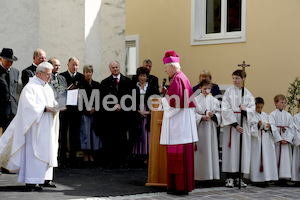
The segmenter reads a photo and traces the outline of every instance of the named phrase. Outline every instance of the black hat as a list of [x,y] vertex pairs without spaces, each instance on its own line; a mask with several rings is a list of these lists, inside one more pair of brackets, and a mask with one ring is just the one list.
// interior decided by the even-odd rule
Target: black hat
[[3,48],[1,54],[0,52],[0,57],[1,57],[9,61],[17,61],[18,59],[17,57],[13,55],[13,50],[9,48]]

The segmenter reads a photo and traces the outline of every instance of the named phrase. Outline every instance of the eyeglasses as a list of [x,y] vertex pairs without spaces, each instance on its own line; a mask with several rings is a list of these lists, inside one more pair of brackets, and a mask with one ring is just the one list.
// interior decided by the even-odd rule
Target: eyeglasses
[[44,72],[40,71],[48,77],[51,76],[52,73],[48,73]]

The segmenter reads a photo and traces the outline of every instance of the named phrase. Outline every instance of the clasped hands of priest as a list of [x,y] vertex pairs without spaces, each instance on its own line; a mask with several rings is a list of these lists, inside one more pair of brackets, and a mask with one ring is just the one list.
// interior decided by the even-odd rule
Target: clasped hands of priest
[[44,112],[52,112],[54,114],[60,111],[64,111],[68,109],[66,107],[60,108],[57,106],[52,107],[48,106],[45,106],[45,108]]

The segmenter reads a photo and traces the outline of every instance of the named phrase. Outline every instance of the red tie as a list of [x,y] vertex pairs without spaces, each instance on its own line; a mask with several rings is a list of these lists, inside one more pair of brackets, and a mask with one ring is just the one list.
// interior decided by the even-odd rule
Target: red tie
[[118,82],[118,78],[116,78],[116,85],[118,85],[119,81]]

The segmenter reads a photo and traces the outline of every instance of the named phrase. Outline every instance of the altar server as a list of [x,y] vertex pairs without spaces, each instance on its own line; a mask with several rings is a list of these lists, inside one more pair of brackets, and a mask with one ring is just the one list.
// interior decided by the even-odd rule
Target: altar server
[[[235,70],[232,75],[233,82],[233,86],[229,87],[225,92],[222,102],[222,120],[224,125],[223,136],[223,141],[222,150],[223,154],[222,159],[222,171],[226,173],[225,187],[231,187],[238,186],[239,178],[239,171],[240,153],[241,153],[241,173],[244,174],[249,174],[250,172],[251,141],[251,134],[250,130],[251,124],[255,123],[254,120],[255,104],[254,99],[250,91],[244,88],[244,94],[243,99],[241,98],[242,92],[242,87],[243,81],[246,77],[246,74],[243,76],[242,70]],[[242,148],[241,152],[240,151],[240,136],[242,133]],[[241,187],[247,187],[246,183],[241,179]],[[243,118],[243,123],[241,126],[241,115]]]
[[278,174],[279,181],[278,184],[281,185],[286,185],[287,180],[291,180],[292,157],[292,147],[291,147],[294,135],[293,133],[292,124],[293,119],[291,114],[284,110],[286,106],[287,102],[286,97],[281,94],[275,96],[274,101],[276,108],[269,116],[269,122],[271,125],[272,130],[275,137],[275,147],[277,160]]
[[[293,153],[292,170],[292,181],[296,181],[298,186],[299,184],[300,186],[300,113],[297,113],[293,118],[294,140],[293,138],[293,141],[294,145],[293,149]],[[299,107],[300,105],[300,101],[298,106]]]
[[196,106],[195,113],[198,136],[199,141],[196,143],[194,155],[195,159],[195,180],[205,181],[206,180],[220,179],[219,158],[218,144],[217,135],[217,126],[219,126],[221,121],[221,117],[220,106],[219,102],[216,98],[211,95],[211,91],[212,85],[209,80],[204,80],[200,82],[199,87],[201,90],[201,94],[196,97],[195,98],[197,104]]
[[265,112],[262,111],[264,106],[264,100],[260,97],[255,98],[256,108],[255,116],[257,124],[254,124],[251,129],[252,135],[251,144],[252,142],[251,150],[252,148],[251,161],[251,181],[258,186],[264,187],[268,186],[268,181],[277,181],[278,179],[277,163],[276,158],[274,141],[274,137],[269,123],[268,116]]

